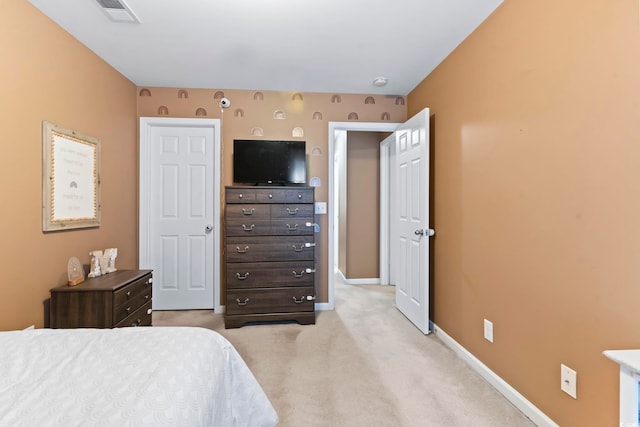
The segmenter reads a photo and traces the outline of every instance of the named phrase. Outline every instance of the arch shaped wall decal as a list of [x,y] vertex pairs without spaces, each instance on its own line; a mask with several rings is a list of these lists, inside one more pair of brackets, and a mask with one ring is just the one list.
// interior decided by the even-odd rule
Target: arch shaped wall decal
[[396,97],[395,103],[396,105],[400,105],[404,106],[405,105],[405,101],[403,97]]
[[348,116],[348,120],[359,120],[359,117],[357,113],[355,112],[351,112]]
[[244,118],[244,113],[243,109],[239,108],[238,107],[235,111],[234,109],[234,117]]
[[369,104],[375,104],[375,98],[371,96],[368,96],[365,100],[364,102],[366,105]]
[[200,108],[197,109],[195,113],[196,116],[207,116],[207,112],[205,108],[200,107]]
[[254,127],[251,131],[251,135],[254,136],[264,136],[263,129],[259,127]]
[[302,127],[294,127],[292,131],[292,137],[304,137],[304,131]]
[[168,115],[169,113],[169,111],[167,107],[165,106],[160,106],[158,109],[158,115]]
[[313,115],[312,119],[315,120],[323,120],[323,114],[320,112],[317,111],[313,113]]
[[323,153],[321,148],[316,146],[316,147],[313,148],[311,152],[311,155],[316,156],[321,156]]
[[286,114],[281,110],[275,110],[273,114],[273,119],[278,120],[282,120],[286,119]]
[[150,97],[151,95],[151,91],[149,89],[145,88],[144,88],[140,90],[139,95],[140,97],[145,96]]
[[381,115],[381,120],[385,121],[389,121],[390,119],[390,114],[387,112],[383,112]]
[[303,95],[300,93],[294,93],[292,96],[292,100],[295,101],[303,101]]
[[225,96],[223,91],[216,91],[214,95],[214,99],[217,100],[224,98]]
[[182,89],[178,91],[177,95],[178,99],[188,99],[189,97],[188,93],[186,90]]
[[334,94],[331,98],[331,103],[342,103],[341,96],[337,94]]
[[261,92],[255,92],[253,96],[253,100],[256,101],[263,101],[264,97],[263,93]]

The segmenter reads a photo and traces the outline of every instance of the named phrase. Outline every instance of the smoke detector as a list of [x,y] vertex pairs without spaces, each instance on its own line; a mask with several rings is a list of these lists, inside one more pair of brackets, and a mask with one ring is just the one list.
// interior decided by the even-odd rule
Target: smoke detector
[[103,11],[112,21],[122,23],[140,23],[140,20],[126,3],[124,0],[95,0]]
[[385,86],[388,82],[388,79],[385,77],[378,77],[373,80],[373,85],[377,87],[381,87]]

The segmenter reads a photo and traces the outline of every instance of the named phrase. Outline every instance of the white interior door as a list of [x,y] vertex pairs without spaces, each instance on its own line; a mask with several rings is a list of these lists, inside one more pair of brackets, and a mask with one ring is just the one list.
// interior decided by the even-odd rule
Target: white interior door
[[146,180],[147,194],[141,194],[141,205],[145,206],[146,223],[144,228],[145,242],[141,241],[141,256],[144,244],[147,251],[140,259],[141,268],[153,268],[153,308],[161,310],[182,309],[211,309],[215,307],[214,277],[217,273],[217,264],[218,253],[214,250],[217,234],[214,210],[219,191],[215,189],[215,152],[216,128],[209,123],[199,123],[195,122],[149,126],[145,150],[147,154],[146,176],[141,172],[141,180]]
[[430,332],[429,322],[429,236],[434,233],[429,228],[429,110],[425,109],[397,128],[395,135],[396,139],[394,196],[395,200],[392,214],[395,219],[392,228],[392,262],[396,287],[396,307],[425,334]]

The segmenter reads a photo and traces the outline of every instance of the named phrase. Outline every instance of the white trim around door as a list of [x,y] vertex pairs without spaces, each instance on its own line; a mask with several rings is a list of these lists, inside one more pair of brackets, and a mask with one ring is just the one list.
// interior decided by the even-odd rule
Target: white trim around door
[[152,130],[156,127],[209,127],[213,130],[215,139],[214,144],[213,223],[213,235],[214,255],[212,260],[214,271],[214,299],[213,306],[216,313],[223,313],[223,308],[220,302],[220,193],[221,178],[220,174],[221,168],[220,147],[221,125],[220,119],[168,118],[140,117],[139,162],[139,268],[151,268],[150,249],[151,242],[149,217],[150,213],[150,195],[153,190],[150,174],[150,155]]
[[[384,132],[394,132],[400,123],[366,122],[329,122],[329,140],[328,167],[329,189],[328,200],[333,202],[335,199],[336,185],[334,177],[334,166],[335,144],[340,134],[349,131]],[[328,236],[329,240],[328,249],[328,304],[322,305],[322,309],[334,310],[335,306],[334,294],[335,282],[334,260],[335,254],[335,237],[334,229],[337,225],[335,219],[335,203],[328,203]],[[384,248],[385,253],[388,253],[388,248]],[[381,253],[383,252],[383,248],[381,247]],[[380,245],[383,246],[383,240]],[[379,261],[385,262],[383,259]]]

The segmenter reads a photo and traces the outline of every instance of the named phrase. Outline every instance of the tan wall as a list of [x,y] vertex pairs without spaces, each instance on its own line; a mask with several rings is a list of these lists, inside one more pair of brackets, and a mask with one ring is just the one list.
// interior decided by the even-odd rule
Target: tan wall
[[[138,88],[138,116],[151,118],[156,116],[222,118],[222,185],[232,185],[232,149],[233,139],[283,139],[306,140],[307,146],[309,177],[320,177],[322,185],[315,191],[316,201],[328,202],[328,125],[329,121],[392,122],[403,122],[406,118],[405,98],[387,96],[319,93],[293,93],[289,92],[175,88],[151,88]],[[328,302],[328,250],[327,215],[317,215],[316,220],[322,229],[317,236],[316,256],[317,260],[316,289],[319,302]],[[231,99],[231,107],[221,112],[218,99],[223,96]],[[303,136],[293,136],[296,128]]]
[[365,132],[356,131],[347,133],[347,206],[346,267],[345,276],[349,279],[356,278],[379,278],[379,232],[380,228],[379,217],[379,196],[380,188],[379,163],[380,149],[379,144],[386,134],[375,132]]
[[[0,72],[0,114],[3,134],[0,144],[0,193],[3,201],[0,215],[2,279],[0,283],[0,330],[21,328],[34,324],[39,328],[45,324],[43,302],[48,299],[50,288],[67,283],[67,261],[72,255],[89,264],[89,250],[118,247],[117,268],[137,268],[137,164],[136,87],[25,1],[4,1],[0,21],[0,51],[3,57]],[[42,123],[43,119],[101,140],[102,222],[100,228],[50,233],[42,233]]]
[[[638,2],[634,0],[583,1],[539,1],[507,0],[496,12],[408,96],[409,117],[424,107],[430,107],[435,129],[435,323],[444,330],[561,426],[618,426],[618,366],[601,355],[604,349],[638,348],[640,285],[640,44]],[[560,391],[559,374],[561,362],[578,371],[577,401]],[[495,344],[483,340],[483,317],[493,321]]]

